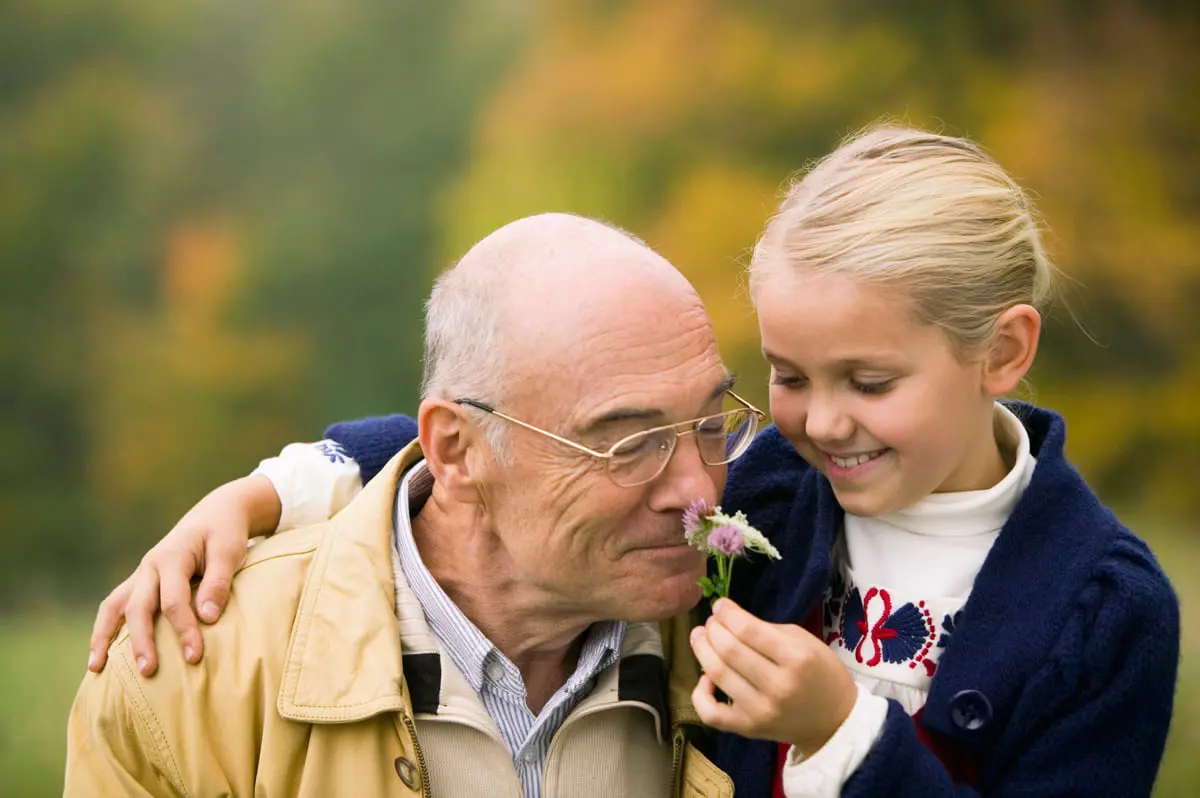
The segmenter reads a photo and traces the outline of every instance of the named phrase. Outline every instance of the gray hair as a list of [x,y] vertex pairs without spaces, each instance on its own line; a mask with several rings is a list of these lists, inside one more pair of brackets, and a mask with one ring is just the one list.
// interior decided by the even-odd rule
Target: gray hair
[[[460,268],[456,263],[436,280],[426,306],[422,398],[439,398],[451,401],[464,397],[490,403],[502,402],[504,395],[507,354],[501,329],[503,313],[501,278],[496,271]],[[501,420],[479,411],[471,411],[479,416],[478,421],[497,459],[504,463],[506,455],[505,428]]]

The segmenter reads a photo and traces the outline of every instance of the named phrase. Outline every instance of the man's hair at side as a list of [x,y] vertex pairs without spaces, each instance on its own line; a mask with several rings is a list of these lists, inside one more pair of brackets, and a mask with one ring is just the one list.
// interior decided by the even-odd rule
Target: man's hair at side
[[[494,271],[460,269],[457,261],[437,278],[425,307],[424,372],[421,398],[440,398],[452,401],[462,397],[490,403],[501,403],[503,398],[507,355],[501,330],[503,279]],[[479,422],[497,458],[503,460],[505,450],[504,429],[493,416],[479,413]]]

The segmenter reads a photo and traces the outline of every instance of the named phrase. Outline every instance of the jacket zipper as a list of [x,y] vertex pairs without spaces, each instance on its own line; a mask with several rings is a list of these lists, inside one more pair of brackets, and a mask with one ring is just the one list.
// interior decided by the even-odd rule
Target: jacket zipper
[[423,796],[432,794],[429,785],[429,773],[426,761],[420,746],[415,728],[415,724],[412,719],[405,711],[401,713],[404,723],[409,733],[418,762],[421,776],[421,793]]
[[682,725],[677,725],[674,729],[672,734],[673,746],[673,752],[671,774],[670,780],[668,786],[668,795],[673,797],[677,795],[676,789],[684,748],[685,740],[685,736]]

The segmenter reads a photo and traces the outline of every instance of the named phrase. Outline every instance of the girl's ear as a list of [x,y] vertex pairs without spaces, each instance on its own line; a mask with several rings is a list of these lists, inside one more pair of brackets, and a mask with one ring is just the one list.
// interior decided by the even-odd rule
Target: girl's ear
[[1042,320],[1038,311],[1030,305],[1022,304],[1008,309],[999,316],[994,327],[992,341],[985,364],[984,375],[984,388],[991,396],[998,398],[1007,395],[1018,386],[1033,364],[1038,345]]

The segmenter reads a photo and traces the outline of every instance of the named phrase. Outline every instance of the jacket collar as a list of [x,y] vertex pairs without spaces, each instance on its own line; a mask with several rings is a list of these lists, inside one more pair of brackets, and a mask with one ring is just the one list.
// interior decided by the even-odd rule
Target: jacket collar
[[[402,710],[431,714],[464,712],[483,722],[490,722],[467,685],[428,628],[422,611],[402,579],[392,541],[395,494],[404,472],[423,458],[415,441],[398,453],[344,510],[327,523],[303,589],[286,654],[277,705],[283,718],[313,723],[355,722],[382,712]],[[612,702],[635,702],[654,715],[660,739],[668,722],[699,722],[690,698],[700,672],[687,640],[693,618],[686,614],[660,623],[629,623],[618,666],[606,669],[579,709]]]
[[395,580],[392,559],[392,515],[397,484],[404,470],[421,459],[420,447],[415,442],[401,450],[343,511],[327,523],[304,586],[285,658],[277,705],[282,718],[315,723],[357,721],[385,711],[412,710],[411,697],[402,678],[402,655],[395,600]]
[[[653,623],[632,623],[628,626],[618,663],[600,671],[588,695],[574,707],[573,714],[619,704],[636,707],[651,714],[660,741],[664,740],[671,718],[667,697],[667,680],[659,630]],[[448,654],[439,646],[437,650],[421,652],[410,651],[403,654],[403,671],[414,714],[462,721],[486,728],[499,735],[494,723],[474,690],[457,670]]]

